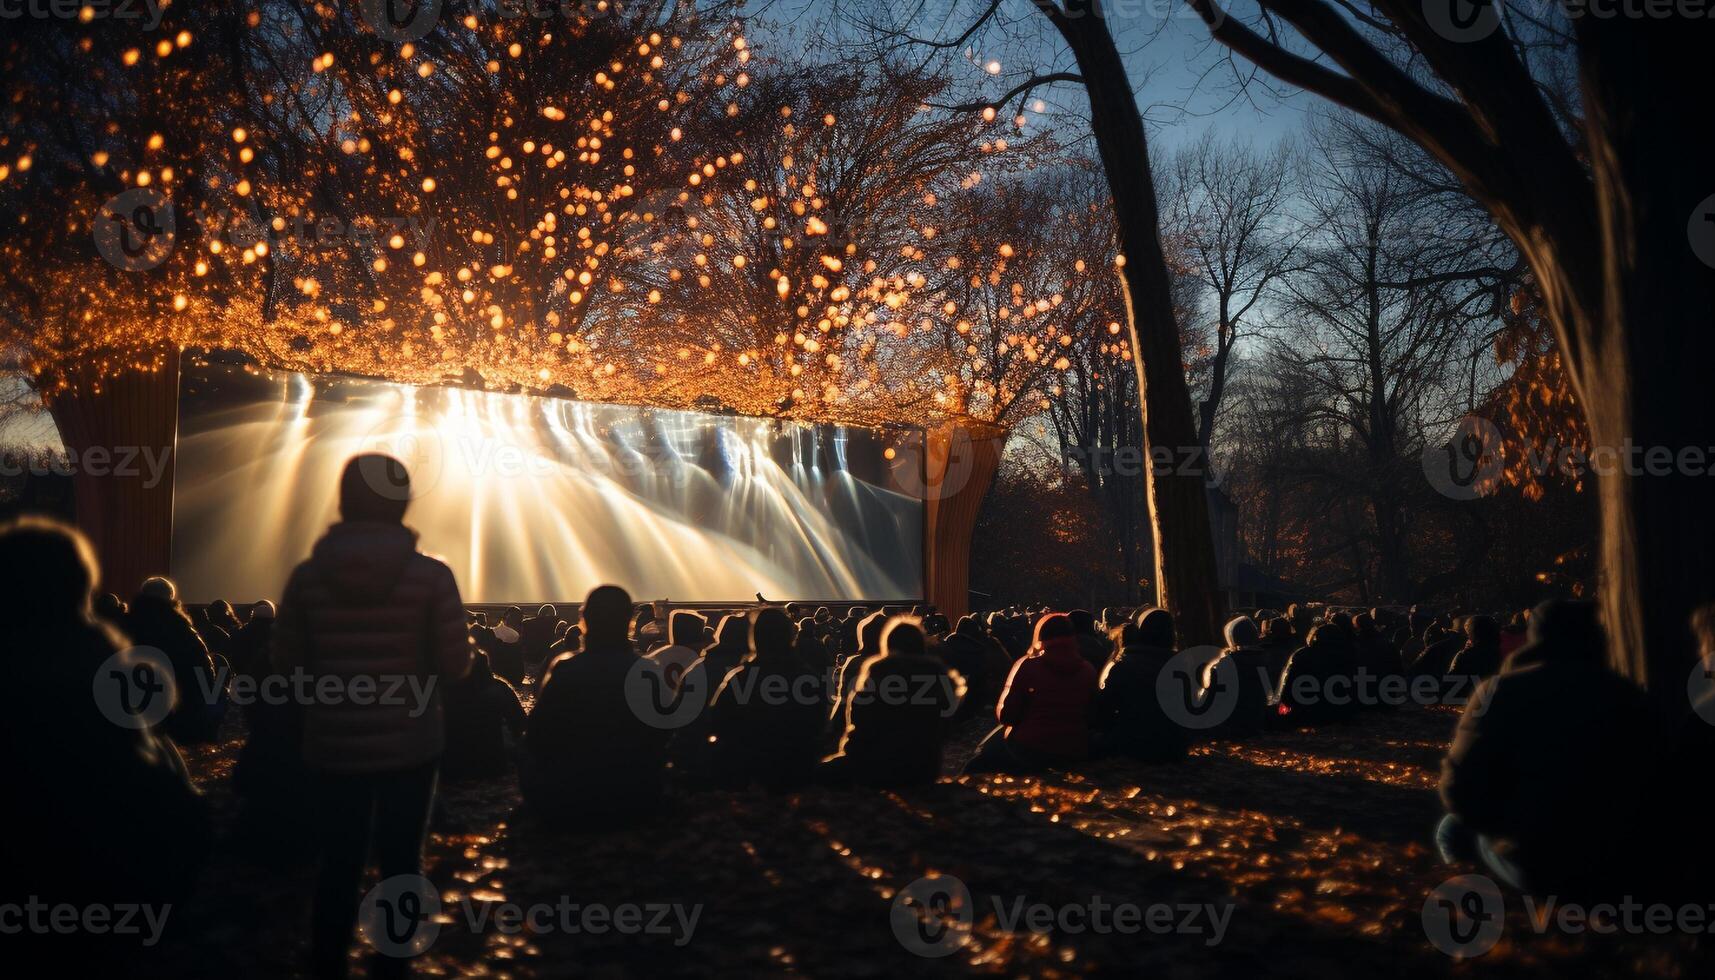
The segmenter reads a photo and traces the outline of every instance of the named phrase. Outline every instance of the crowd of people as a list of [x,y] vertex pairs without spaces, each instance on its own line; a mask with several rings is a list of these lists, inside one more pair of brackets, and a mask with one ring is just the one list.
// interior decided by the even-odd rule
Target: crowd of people
[[[12,667],[27,696],[4,719],[10,746],[51,733],[65,751],[18,753],[28,806],[8,806],[1,834],[10,891],[35,896],[174,901],[189,893],[213,829],[176,746],[218,741],[233,705],[245,722],[232,785],[244,804],[234,835],[264,861],[319,860],[310,947],[318,975],[343,975],[371,847],[383,876],[417,873],[438,781],[517,776],[527,810],[546,823],[596,833],[650,816],[670,794],[714,788],[913,787],[947,776],[948,741],[961,726],[993,725],[963,771],[1034,773],[1112,756],[1149,764],[1179,763],[1199,738],[1243,739],[1274,728],[1331,725],[1402,702],[1385,691],[1421,690],[1466,705],[1442,771],[1447,814],[1434,836],[1448,861],[1477,861],[1517,889],[1597,892],[1632,883],[1645,863],[1639,850],[1595,845],[1657,806],[1680,807],[1639,759],[1706,759],[1707,733],[1663,736],[1639,690],[1607,668],[1602,628],[1588,602],[1555,601],[1511,617],[1297,605],[1234,616],[1219,648],[1184,648],[1170,611],[1154,607],[1069,611],[1014,607],[951,619],[931,607],[758,605],[715,612],[642,604],[613,584],[594,589],[569,619],[551,605],[488,616],[465,608],[451,570],[422,552],[404,520],[410,478],[395,459],[371,455],[354,459],[340,482],[340,517],[288,579],[279,602],[185,608],[168,579],[151,578],[131,601],[94,595],[96,560],[76,530],[29,518],[0,529],[0,591]],[[178,697],[154,724],[120,725],[91,693],[92,678],[132,647],[158,650]],[[401,677],[434,680],[415,698],[237,698],[233,690],[297,672],[342,679]],[[1699,620],[1707,657],[1715,623]]]

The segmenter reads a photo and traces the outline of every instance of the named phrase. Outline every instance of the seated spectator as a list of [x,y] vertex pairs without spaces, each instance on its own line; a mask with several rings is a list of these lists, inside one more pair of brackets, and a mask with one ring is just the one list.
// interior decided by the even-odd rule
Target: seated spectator
[[493,628],[489,625],[487,615],[481,611],[468,613],[468,631],[474,645],[477,650],[486,652],[493,648],[494,642],[494,635]]
[[1258,620],[1262,625],[1260,646],[1268,652],[1268,664],[1271,688],[1278,689],[1280,680],[1284,675],[1287,662],[1294,651],[1301,645],[1290,621],[1280,615],[1266,620]]
[[[1435,625],[1433,618],[1425,613],[1418,612],[1414,606],[1407,619],[1407,624],[1394,639],[1395,643],[1399,650],[1402,663],[1410,673],[1415,673],[1415,664],[1433,639],[1438,638],[1439,630]],[[1436,635],[1430,635],[1431,630],[1435,631]]]
[[1465,638],[1462,632],[1456,633],[1445,630],[1438,625],[1432,625],[1425,630],[1422,639],[1423,648],[1421,654],[1411,663],[1409,673],[1413,676],[1444,678],[1451,672],[1453,660],[1464,647]]
[[447,688],[446,709],[447,748],[442,761],[442,775],[450,781],[491,778],[509,772],[513,746],[521,744],[525,731],[526,717],[517,691],[506,681],[493,674],[486,655],[479,652],[474,656],[470,675]]
[[724,679],[709,710],[711,744],[709,778],[717,785],[738,789],[754,784],[772,791],[796,789],[810,780],[821,754],[819,741],[826,713],[826,678],[794,650],[795,630],[783,610],[765,607],[751,614],[749,631],[751,653]]
[[96,597],[94,604],[94,614],[97,619],[118,629],[123,630],[128,612],[128,608],[122,599],[114,593],[104,593]]
[[954,719],[960,721],[977,714],[993,711],[1012,667],[1012,660],[998,643],[985,633],[979,619],[974,615],[966,615],[960,619],[955,631],[939,644],[940,656],[965,679],[967,691]]
[[[172,741],[150,727],[117,724],[111,711],[122,709],[121,677],[114,677],[111,700],[92,696],[92,682],[129,643],[110,625],[93,618],[91,589],[99,577],[93,553],[81,533],[53,520],[25,518],[0,525],[0,655],[14,699],[0,715],[0,743],[8,747],[7,805],[0,807],[0,903],[17,909],[32,901],[52,906],[136,903],[174,908],[188,896],[211,840],[206,809]],[[17,927],[9,922],[3,945],[12,963],[53,964],[55,970],[98,967],[103,975],[136,970],[144,935],[121,936],[83,932],[46,934]]]
[[629,626],[633,611],[630,596],[618,586],[604,585],[592,590],[579,611],[583,649],[557,657],[547,666],[534,710],[528,720],[521,783],[527,805],[554,825],[607,830],[652,813],[661,801],[667,733],[646,723],[628,704],[625,685],[640,675],[644,666],[630,645]]
[[1482,679],[1493,675],[1499,671],[1503,659],[1500,650],[1501,634],[1498,625],[1493,618],[1485,615],[1475,615],[1465,620],[1465,644],[1451,659],[1448,676]]
[[230,667],[235,675],[242,674],[258,675],[269,671],[273,629],[277,613],[274,603],[268,600],[260,600],[252,606],[249,620],[233,634],[229,643],[229,655]]
[[1029,647],[1030,637],[1021,618],[996,612],[990,614],[987,621],[990,633],[1002,646],[1009,658],[1008,670],[1010,673],[1010,662],[1019,659]]
[[1211,729],[1214,733],[1230,736],[1246,735],[1262,730],[1270,721],[1278,700],[1277,688],[1272,685],[1271,654],[1261,646],[1260,632],[1255,621],[1245,615],[1230,619],[1224,629],[1226,647],[1203,669],[1204,690],[1217,695],[1219,684],[1235,684],[1238,692],[1230,714]]
[[1507,624],[1501,631],[1500,652],[1503,660],[1525,644],[1527,640],[1528,611],[1514,612]]
[[551,604],[543,604],[538,609],[535,616],[522,619],[518,627],[524,661],[529,668],[537,668],[547,659],[549,647],[556,638],[554,631],[556,626],[560,622],[556,608]]
[[[402,462],[382,454],[361,454],[346,464],[339,486],[339,522],[332,525],[288,578],[274,629],[273,668],[283,674],[306,671],[318,691],[329,685],[349,692],[349,697],[315,698],[304,706],[303,757],[314,781],[322,860],[315,894],[312,958],[316,974],[343,975],[362,892],[360,888],[373,843],[382,878],[421,873],[421,853],[445,741],[444,688],[460,681],[471,668],[471,648],[462,601],[452,572],[445,564],[417,550],[417,533],[402,523],[411,498],[409,476]],[[396,688],[392,680],[419,681],[390,699],[372,693]]]
[[289,682],[271,663],[276,611],[273,604],[265,599],[254,606],[250,620],[232,637],[230,645],[234,688],[247,694],[240,702],[248,733],[234,768],[233,787],[241,802],[238,835],[249,855],[275,866],[289,866],[303,859],[312,844],[300,830],[312,821],[314,782],[303,759],[304,706],[289,697],[279,697],[270,685]]
[[514,684],[522,683],[527,671],[525,648],[519,628],[523,622],[522,611],[514,605],[503,612],[500,622],[493,628],[491,641],[484,650],[489,656],[493,672]]
[[1170,762],[1185,758],[1189,743],[1189,731],[1166,714],[1157,686],[1160,675],[1176,652],[1177,643],[1173,615],[1165,609],[1148,609],[1138,623],[1127,622],[1119,628],[1120,638],[1119,648],[1099,677],[1099,687],[1091,725],[1100,737],[1102,751],[1126,756],[1144,762]]
[[1313,605],[1306,603],[1291,603],[1287,608],[1285,616],[1292,625],[1295,636],[1306,637],[1311,626],[1315,625],[1315,611]]
[[1001,725],[984,740],[977,754],[966,767],[965,772],[1035,772],[1050,767],[1069,767],[1088,758],[1091,707],[1097,691],[1097,675],[1081,648],[1071,617],[1054,613],[1038,621],[1033,648],[1014,665],[997,705],[997,717]]
[[880,650],[859,660],[852,689],[842,706],[844,729],[837,752],[822,761],[817,777],[831,783],[886,787],[925,785],[935,782],[941,775],[944,742],[958,704],[964,695],[964,681],[941,660],[928,654],[926,637],[916,621],[898,616],[884,624],[879,637]]
[[1357,638],[1357,661],[1359,670],[1377,679],[1402,677],[1404,673],[1397,650],[1379,628],[1373,614],[1364,614],[1356,618]]
[[1075,638],[1080,654],[1092,667],[1094,671],[1099,673],[1105,666],[1113,651],[1111,641],[1096,630],[1094,616],[1089,610],[1075,609],[1068,614],[1074,631]]
[[859,624],[856,643],[852,653],[844,658],[836,668],[835,689],[831,692],[830,711],[830,724],[837,726],[843,716],[844,701],[854,686],[862,663],[869,657],[880,651],[880,637],[888,619],[886,614],[878,611],[863,618]]
[[1635,835],[1616,835],[1616,829],[1650,825],[1640,806],[1644,788],[1639,760],[1651,758],[1653,724],[1645,698],[1635,686],[1606,666],[1606,640],[1591,603],[1556,600],[1539,605],[1532,616],[1529,643],[1509,658],[1498,675],[1483,682],[1465,710],[1443,764],[1440,789],[1448,814],[1436,832],[1443,859],[1484,862],[1492,875],[1523,892],[1580,901],[1634,894],[1642,848]]
[[831,676],[833,658],[819,634],[813,619],[807,617],[798,621],[794,650],[800,661],[820,676],[826,678]]
[[217,599],[203,609],[202,614],[205,625],[198,625],[197,628],[211,654],[217,657],[229,657],[227,644],[229,640],[242,626],[231,603],[223,599]]
[[923,617],[923,625],[927,636],[933,641],[937,641],[951,633],[952,625],[946,616],[937,612],[931,611]]
[[[575,652],[579,649],[581,638],[581,629],[576,623],[561,623],[556,625],[556,639],[549,645],[548,659],[551,660],[561,654]],[[541,674],[539,670],[537,677],[538,687]]]
[[678,698],[700,698],[704,709],[691,717],[690,721],[672,733],[669,745],[669,756],[675,769],[701,780],[713,771],[709,755],[712,749],[711,734],[712,719],[707,711],[726,676],[749,655],[749,618],[747,614],[729,613],[721,619],[716,641],[684,669],[675,696],[675,712]]
[[669,621],[670,643],[649,653],[647,658],[661,668],[663,679],[675,692],[680,688],[684,675],[698,659],[703,630],[706,625],[704,617],[692,610],[681,609],[672,612]]
[[1311,629],[1306,645],[1292,654],[1278,692],[1278,715],[1291,725],[1313,725],[1348,718],[1359,709],[1355,677],[1357,664],[1336,623],[1326,622]]
[[[698,674],[707,674],[696,690],[700,690],[707,702],[711,702],[721,683],[750,653],[749,616],[739,613],[730,613],[723,617],[718,628],[714,645],[704,650],[685,672],[686,679]],[[695,682],[687,680],[686,688]]]
[[157,576],[146,580],[132,603],[126,621],[125,632],[136,646],[153,648],[162,652],[171,665],[178,699],[175,708],[162,724],[162,731],[180,744],[206,743],[215,740],[226,706],[225,693],[217,690],[219,679],[216,665],[177,596],[176,587],[169,579]]
[[631,633],[635,649],[640,653],[646,653],[664,640],[663,624],[658,622],[654,604],[647,604],[638,607],[632,623]]

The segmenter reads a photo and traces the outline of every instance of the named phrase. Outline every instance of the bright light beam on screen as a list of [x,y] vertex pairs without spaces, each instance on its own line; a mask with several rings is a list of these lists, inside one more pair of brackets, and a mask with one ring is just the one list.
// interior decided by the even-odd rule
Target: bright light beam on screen
[[222,366],[186,366],[176,461],[172,571],[188,601],[277,597],[288,573],[337,514],[336,480],[347,459],[360,451],[386,451],[407,462],[415,493],[406,521],[421,534],[421,548],[448,561],[471,602],[514,602],[579,599],[598,583],[617,582],[643,600],[739,601],[759,591],[771,597],[851,600],[912,598],[921,594],[923,504],[902,489],[893,470],[921,453],[900,453],[898,463],[884,460],[883,449],[922,439],[919,433],[868,431],[435,387],[417,388],[359,379],[258,374]]

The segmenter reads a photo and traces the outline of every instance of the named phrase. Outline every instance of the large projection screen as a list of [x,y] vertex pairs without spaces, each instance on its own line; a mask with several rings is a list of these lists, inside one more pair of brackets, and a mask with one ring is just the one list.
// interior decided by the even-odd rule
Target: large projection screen
[[921,496],[922,431],[847,428],[439,387],[412,387],[360,378],[263,372],[187,359],[183,370],[176,458],[172,571],[187,602],[278,598],[287,576],[337,515],[337,477],[348,458],[362,451],[386,451],[408,463],[414,488],[406,523],[420,533],[420,547],[451,565],[467,603],[578,601],[596,584],[619,583],[639,601],[734,602],[754,599],[900,600],[922,595],[923,507]]

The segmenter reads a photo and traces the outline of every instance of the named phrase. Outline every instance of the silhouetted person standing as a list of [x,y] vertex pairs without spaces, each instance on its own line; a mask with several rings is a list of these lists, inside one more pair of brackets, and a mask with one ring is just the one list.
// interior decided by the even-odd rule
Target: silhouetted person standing
[[[347,463],[339,487],[340,522],[333,524],[287,581],[275,630],[274,668],[287,674],[300,669],[315,679],[316,696],[305,706],[303,754],[316,781],[322,865],[316,889],[312,948],[315,971],[324,976],[343,976],[359,900],[359,887],[373,838],[383,879],[420,873],[422,848],[444,745],[443,688],[461,680],[470,669],[472,656],[459,589],[448,566],[416,550],[417,534],[402,523],[410,497],[409,477],[402,462],[380,454],[364,454]],[[376,968],[404,971],[406,960],[382,959]],[[324,697],[324,688],[343,693]]]

